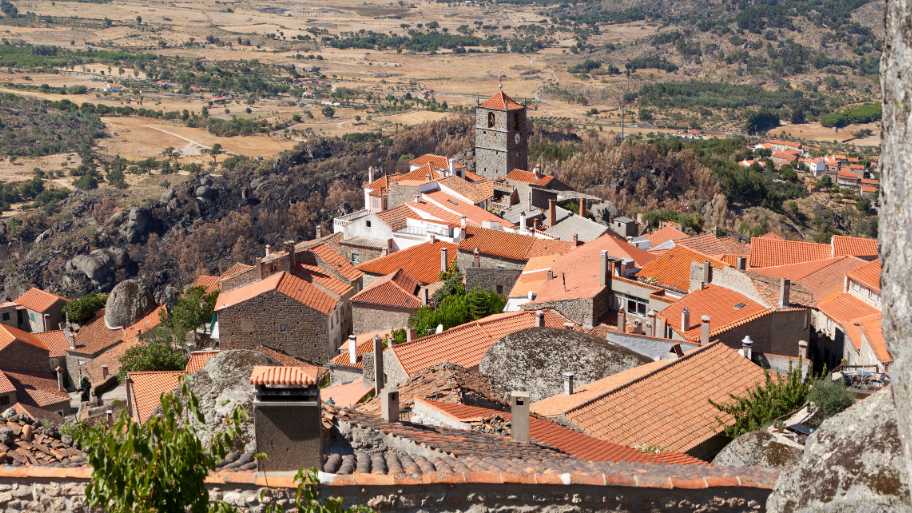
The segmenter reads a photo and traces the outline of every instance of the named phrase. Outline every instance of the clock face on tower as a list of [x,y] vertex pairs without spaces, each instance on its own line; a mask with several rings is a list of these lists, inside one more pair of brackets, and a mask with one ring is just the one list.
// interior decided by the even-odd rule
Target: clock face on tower
[[519,133],[516,133],[514,137],[515,143],[518,144],[520,143],[521,139],[521,137]]

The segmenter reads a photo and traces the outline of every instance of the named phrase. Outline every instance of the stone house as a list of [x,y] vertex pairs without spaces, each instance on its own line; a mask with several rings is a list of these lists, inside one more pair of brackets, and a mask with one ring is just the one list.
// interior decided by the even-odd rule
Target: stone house
[[43,290],[33,287],[13,301],[23,309],[23,319],[12,319],[8,312],[3,312],[1,322],[19,327],[34,333],[60,329],[64,320],[63,307],[67,304],[67,299]]
[[351,298],[353,323],[353,332],[357,334],[373,331],[407,328],[409,319],[423,303],[419,296],[421,285],[418,281],[407,274],[402,268],[385,276],[375,279],[358,293]]
[[49,369],[49,350],[41,339],[32,334],[14,327],[0,324],[0,411],[19,403],[57,413],[62,415],[70,412],[69,397],[65,390],[63,369],[58,369],[56,373]]
[[78,387],[83,377],[89,379],[88,367],[89,363],[123,342],[124,338],[124,329],[120,328],[114,329],[108,329],[104,319],[104,309],[100,309],[90,321],[83,325],[74,333],[68,330],[64,332],[69,345],[66,351],[66,369],[72,383]]
[[363,273],[363,283],[365,288],[376,280],[402,269],[407,275],[417,281],[421,288],[417,295],[426,303],[426,299],[436,288],[435,284],[440,283],[440,275],[457,261],[457,245],[452,243],[439,240],[432,240],[358,265],[357,269]]

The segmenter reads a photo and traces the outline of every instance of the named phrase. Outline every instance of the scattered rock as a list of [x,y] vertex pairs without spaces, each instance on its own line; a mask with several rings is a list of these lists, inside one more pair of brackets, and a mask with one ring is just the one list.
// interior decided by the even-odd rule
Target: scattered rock
[[912,506],[897,425],[895,411],[889,390],[883,390],[858,403],[841,413],[826,420],[814,434],[809,437],[804,451],[798,464],[782,473],[774,490],[767,501],[767,512],[772,513],[862,513],[909,511]]
[[143,241],[147,237],[149,228],[151,224],[151,215],[149,209],[135,207],[130,209],[124,221],[120,226],[118,231],[127,242],[132,243]]
[[131,263],[126,250],[122,248],[95,249],[87,254],[78,255],[70,259],[65,265],[65,271],[72,280],[66,285],[73,290],[86,289],[86,285],[81,285],[78,281],[89,281],[88,289],[108,289],[114,285],[118,270],[125,268]]
[[105,310],[105,323],[110,329],[128,326],[141,318],[154,307],[154,303],[139,281],[134,279],[129,279],[121,282],[114,287],[107,299]]
[[802,449],[791,445],[784,444],[776,440],[775,436],[766,431],[756,431],[742,435],[731,442],[716,455],[712,462],[714,465],[739,467],[750,466],[778,469],[788,468],[794,465],[802,455]]

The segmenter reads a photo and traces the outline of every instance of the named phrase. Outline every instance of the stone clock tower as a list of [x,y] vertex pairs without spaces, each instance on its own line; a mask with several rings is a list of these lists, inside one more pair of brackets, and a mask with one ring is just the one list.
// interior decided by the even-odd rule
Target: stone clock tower
[[501,90],[489,99],[478,105],[476,109],[475,144],[475,172],[488,178],[494,179],[505,176],[513,168],[528,170],[528,140],[531,130],[525,106],[515,101]]

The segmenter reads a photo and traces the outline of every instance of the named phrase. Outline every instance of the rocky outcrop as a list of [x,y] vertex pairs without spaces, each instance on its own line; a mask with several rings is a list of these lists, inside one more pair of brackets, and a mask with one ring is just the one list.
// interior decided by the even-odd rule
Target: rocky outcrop
[[67,261],[64,268],[65,272],[63,288],[71,290],[108,290],[115,284],[118,270],[126,268],[131,264],[130,258],[125,249],[112,247],[104,249],[97,249],[85,254],[77,255]]
[[912,506],[909,497],[908,475],[905,471],[895,413],[889,390],[884,390],[860,402],[841,413],[826,420],[814,434],[809,437],[803,454],[797,465],[781,474],[776,487],[767,504],[768,513],[854,513],[895,512],[908,511]]
[[508,335],[496,343],[483,358],[478,369],[498,390],[524,390],[529,392],[531,400],[535,401],[561,392],[563,384],[563,372],[573,372],[575,383],[581,385],[651,361],[645,357],[596,337],[568,329],[531,328]]
[[748,466],[775,469],[783,469],[792,467],[798,461],[802,454],[802,449],[776,440],[775,436],[766,431],[755,431],[740,436],[731,442],[716,455],[712,462],[715,466],[744,467]]
[[112,219],[112,224],[118,227],[118,232],[127,242],[132,243],[140,242],[146,239],[153,222],[151,211],[146,208],[133,207],[126,214],[120,213],[115,215]]
[[118,283],[112,290],[108,296],[105,307],[105,323],[110,330],[131,325],[152,310],[155,306],[150,296],[139,281],[134,279],[129,279]]

